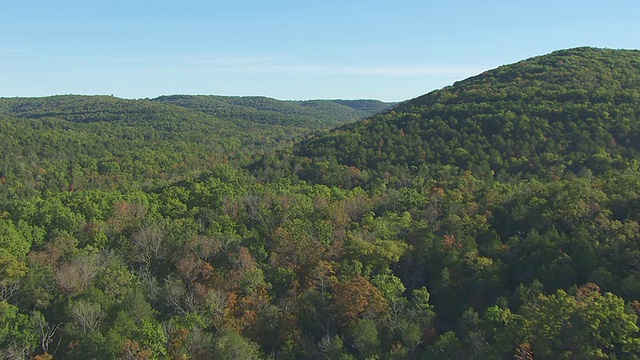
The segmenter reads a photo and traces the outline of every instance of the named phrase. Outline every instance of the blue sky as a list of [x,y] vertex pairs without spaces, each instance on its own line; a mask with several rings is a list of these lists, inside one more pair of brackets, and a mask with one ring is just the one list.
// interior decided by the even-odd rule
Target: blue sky
[[415,97],[494,67],[564,48],[583,46],[640,49],[640,1],[634,0],[442,1],[369,0],[283,1],[190,1],[140,0],[84,1],[5,0],[0,8],[0,97],[45,96],[59,94],[108,94],[128,98],[145,98],[173,94],[260,95],[281,99],[366,98],[397,101]]

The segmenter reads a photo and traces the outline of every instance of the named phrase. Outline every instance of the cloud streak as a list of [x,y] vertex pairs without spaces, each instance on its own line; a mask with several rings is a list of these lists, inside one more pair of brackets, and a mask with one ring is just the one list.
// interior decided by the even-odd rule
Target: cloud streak
[[465,75],[482,72],[485,68],[474,66],[406,66],[402,65],[382,66],[341,66],[321,65],[317,66],[313,65],[309,66],[305,65],[265,65],[267,66],[229,68],[228,70],[243,72],[264,73],[299,74],[322,75],[361,75],[384,76],[432,76]]
[[267,63],[276,60],[272,57],[263,56],[263,57],[255,56],[257,57],[208,57],[187,59],[187,62],[198,64],[246,64]]
[[262,65],[248,64],[237,66],[208,66],[212,65],[228,65],[217,63],[198,63],[206,66],[173,66],[149,67],[132,71],[132,72],[149,73],[208,73],[231,74],[280,75],[352,75],[394,77],[404,77],[451,76],[468,76],[480,73],[487,69],[476,66],[361,66],[325,66],[293,65]]
[[[158,74],[181,73],[267,75],[307,75],[312,76],[335,75],[390,77],[465,77],[480,73],[487,69],[479,66],[418,65],[355,66],[351,65],[313,64],[288,63],[271,56],[249,56],[245,57],[229,56],[187,56],[183,57],[156,57],[120,59],[115,60],[120,63],[128,63],[130,66],[123,66],[116,73],[154,73]],[[141,68],[140,64],[145,64]]]
[[253,64],[270,62],[276,60],[272,57],[262,56],[249,56],[245,57],[237,56],[185,56],[167,57],[159,56],[157,57],[138,57],[130,58],[124,57],[115,59],[116,61],[125,63],[132,62],[138,63],[169,64],[180,64],[184,65],[201,64],[221,65],[242,64]]
[[0,48],[0,55],[13,54],[27,52],[33,50],[30,48]]

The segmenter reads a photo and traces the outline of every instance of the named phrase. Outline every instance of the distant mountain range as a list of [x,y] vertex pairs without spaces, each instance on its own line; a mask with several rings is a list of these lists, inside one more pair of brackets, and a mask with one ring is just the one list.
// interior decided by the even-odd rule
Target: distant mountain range
[[[69,179],[74,168],[87,176],[77,177],[76,184],[81,179],[92,178],[95,186],[113,175],[121,179],[143,177],[174,179],[197,174],[208,166],[212,158],[246,159],[266,151],[284,147],[312,132],[324,131],[339,125],[356,121],[388,108],[391,104],[370,100],[343,100],[283,101],[260,97],[187,96],[183,95],[167,96],[149,100],[130,100],[109,96],[66,95],[37,98],[0,98],[0,143],[5,144],[1,157],[0,177],[21,180],[36,187],[64,188],[75,182]],[[155,167],[154,174],[147,173],[149,166]],[[45,182],[38,185],[32,184],[36,180]],[[54,168],[57,175],[50,173]]]
[[387,103],[375,100],[325,100],[285,101],[264,97],[240,97],[218,96],[188,95],[172,95],[159,97],[151,100],[152,101],[170,105],[174,105],[200,111],[220,118],[244,121],[252,121],[265,124],[324,128],[338,125],[372,116],[390,108],[395,103]]
[[54,117],[74,122],[117,121],[151,121],[164,118],[169,114],[177,119],[192,117],[194,111],[214,116],[221,120],[227,120],[241,124],[253,122],[263,124],[320,129],[351,122],[371,116],[390,108],[394,104],[373,100],[326,100],[286,101],[263,97],[240,97],[193,95],[179,95],[163,96],[153,99],[130,100],[109,96],[62,95],[38,98],[0,98],[0,114],[22,118]]

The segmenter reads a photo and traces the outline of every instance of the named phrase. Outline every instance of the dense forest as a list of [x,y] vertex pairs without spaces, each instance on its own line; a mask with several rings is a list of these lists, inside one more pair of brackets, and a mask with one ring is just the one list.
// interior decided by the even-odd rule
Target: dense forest
[[33,99],[0,99],[0,142],[5,145],[0,160],[0,358],[19,359],[640,359],[640,51],[579,48],[559,51],[501,67],[394,106],[374,101],[278,101],[271,99],[176,95],[144,100],[126,100],[109,97],[62,96]]
[[275,125],[298,126],[303,128],[324,129],[371,116],[388,109],[394,104],[373,100],[319,100],[297,101],[282,101],[264,97],[195,96],[191,95],[175,95],[156,98],[151,101],[180,106],[200,111],[221,118],[233,120],[241,123],[252,122]]
[[151,100],[128,100],[107,96],[69,96],[38,98],[0,98],[0,143],[5,144],[0,160],[0,175],[6,186],[0,189],[0,197],[15,192],[33,194],[43,190],[94,189],[109,187],[151,187],[195,176],[210,168],[211,164],[231,159],[235,164],[243,164],[257,155],[290,145],[296,140],[312,133],[324,131],[337,125],[355,121],[387,108],[390,104],[368,100],[356,100],[342,106],[343,101],[314,101],[325,105],[312,108],[298,103],[265,98],[244,98],[180,96],[167,97]]

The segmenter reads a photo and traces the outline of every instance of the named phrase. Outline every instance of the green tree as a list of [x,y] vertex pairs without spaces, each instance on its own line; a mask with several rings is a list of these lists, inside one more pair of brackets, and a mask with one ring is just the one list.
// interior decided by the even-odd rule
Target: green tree
[[639,356],[640,352],[640,339],[637,335],[638,329],[636,323],[637,317],[625,304],[624,300],[611,293],[602,294],[595,284],[586,284],[570,294],[560,288],[555,294],[547,295],[541,294],[528,300],[515,315],[507,310],[490,309],[489,317],[495,323],[503,323],[503,330],[497,329],[499,342],[510,343],[512,352],[526,343],[535,358],[548,359],[600,358],[613,359],[623,354]]

